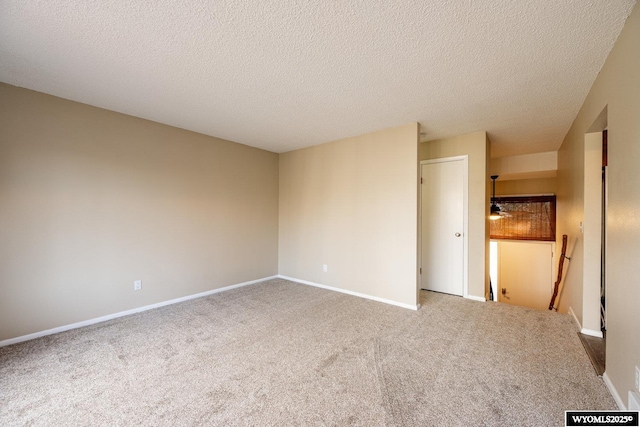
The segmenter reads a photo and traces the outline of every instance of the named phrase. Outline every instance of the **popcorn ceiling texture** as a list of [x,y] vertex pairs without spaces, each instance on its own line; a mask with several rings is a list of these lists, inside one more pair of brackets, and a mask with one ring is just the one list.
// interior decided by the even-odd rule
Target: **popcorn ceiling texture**
[[486,129],[492,141],[493,157],[557,150],[636,1],[628,0],[523,0],[413,1],[271,0],[173,1],[169,2],[117,0],[3,0],[0,4],[0,81],[104,108],[278,152],[282,152],[417,121],[421,122],[427,141]]

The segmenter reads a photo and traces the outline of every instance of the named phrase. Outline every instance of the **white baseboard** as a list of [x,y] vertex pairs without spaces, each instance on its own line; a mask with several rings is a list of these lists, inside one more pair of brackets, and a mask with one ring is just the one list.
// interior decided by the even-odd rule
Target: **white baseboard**
[[589,329],[583,328],[580,331],[582,334],[600,338],[604,338],[603,337],[602,331],[597,331]]
[[636,411],[640,411],[640,395],[635,391],[629,390],[628,393],[628,406],[627,410]]
[[598,331],[585,328],[584,329],[578,320],[576,315],[571,306],[570,306],[568,310],[568,314],[570,314],[573,318],[575,322],[580,333],[590,336],[601,338],[603,338],[603,334],[602,331]]
[[483,297],[474,296],[470,295],[468,295],[465,297],[464,298],[476,301],[485,302],[487,301],[487,299]]
[[277,275],[280,278],[298,283],[312,286],[329,290],[346,294],[375,301],[397,306],[408,309],[413,310],[417,310],[418,306],[411,305],[369,295],[324,285],[308,281],[281,275]]
[[5,340],[0,341],[0,347],[6,346],[58,333],[87,326],[121,317],[130,315],[153,309],[194,299],[257,283],[276,278],[279,276],[271,276],[263,278],[215,289],[208,291],[174,299],[132,309],[87,320],[46,330]]
[[626,405],[617,391],[615,387],[608,376],[609,375],[605,372],[602,377],[604,382],[615,401],[620,410],[624,410],[623,411],[627,410]]
[[577,329],[581,331],[582,327],[573,310],[571,306],[568,309],[568,314],[570,314],[574,320],[577,326]]

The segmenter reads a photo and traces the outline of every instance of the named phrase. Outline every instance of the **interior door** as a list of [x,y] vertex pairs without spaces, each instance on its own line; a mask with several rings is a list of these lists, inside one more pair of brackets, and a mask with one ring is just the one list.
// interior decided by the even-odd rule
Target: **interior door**
[[551,298],[553,285],[553,276],[552,243],[546,242],[506,241],[500,241],[498,245],[498,258],[499,280],[498,298],[500,302],[543,310],[548,310],[549,303]]
[[466,162],[462,159],[444,160],[421,164],[421,219],[422,231],[421,266],[422,270],[421,281],[421,288],[428,290],[463,296],[464,287],[464,179],[466,175]]

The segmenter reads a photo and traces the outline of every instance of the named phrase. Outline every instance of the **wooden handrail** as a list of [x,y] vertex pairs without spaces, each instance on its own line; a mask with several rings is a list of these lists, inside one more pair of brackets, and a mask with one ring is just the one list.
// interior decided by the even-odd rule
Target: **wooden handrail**
[[566,257],[566,252],[568,235],[564,234],[562,240],[562,247],[561,254],[559,262],[557,279],[554,286],[554,290],[549,306],[549,310],[552,310],[554,308],[555,300],[558,294],[559,286],[561,282],[563,273],[564,259],[566,258],[570,260],[570,258]]

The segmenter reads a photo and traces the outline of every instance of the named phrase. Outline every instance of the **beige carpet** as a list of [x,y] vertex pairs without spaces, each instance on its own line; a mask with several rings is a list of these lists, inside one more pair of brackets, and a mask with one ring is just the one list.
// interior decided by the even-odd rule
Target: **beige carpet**
[[423,291],[421,308],[418,312],[281,280],[270,281],[0,349],[0,426],[37,425],[130,426],[262,425],[465,426],[563,425],[565,409],[616,409],[614,402],[601,379],[596,376],[568,315],[491,303],[483,303]]

